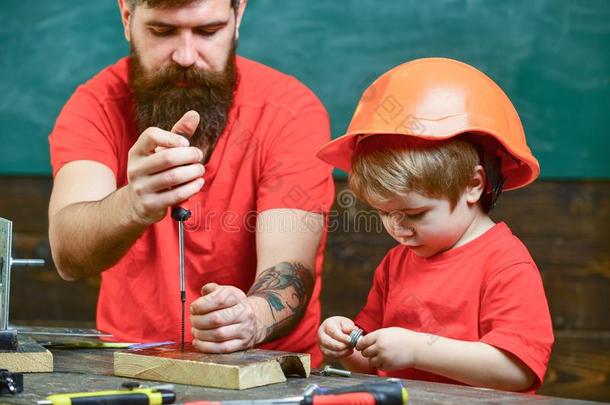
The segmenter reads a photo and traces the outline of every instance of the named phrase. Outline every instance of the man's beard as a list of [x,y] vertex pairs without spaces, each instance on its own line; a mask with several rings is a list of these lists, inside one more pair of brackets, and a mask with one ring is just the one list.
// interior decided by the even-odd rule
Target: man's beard
[[135,116],[139,133],[149,127],[157,127],[169,131],[180,118],[189,110],[197,111],[201,118],[199,125],[190,139],[191,145],[201,148],[207,160],[218,137],[224,130],[233,101],[234,92],[237,82],[237,75],[235,57],[235,42],[230,51],[226,66],[221,72],[213,72],[200,70],[193,66],[186,68],[173,64],[156,72],[147,73],[141,63],[140,57],[135,47],[131,47],[131,59],[129,71],[129,82],[135,98]]

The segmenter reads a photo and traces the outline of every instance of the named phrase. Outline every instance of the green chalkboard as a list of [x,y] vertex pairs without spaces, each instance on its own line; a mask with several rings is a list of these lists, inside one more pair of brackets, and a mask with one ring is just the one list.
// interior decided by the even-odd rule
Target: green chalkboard
[[[610,178],[610,1],[604,0],[433,0],[424,2],[413,0],[250,0],[240,35],[239,53],[294,75],[315,91],[330,111],[334,136],[345,130],[361,92],[374,78],[390,68],[407,60],[429,56],[453,57],[474,65],[494,78],[509,94],[521,115],[530,146],[541,163],[543,177],[549,179]],[[127,52],[115,0],[1,0],[0,5],[0,45],[2,52],[0,69],[0,174],[50,174],[47,136],[61,107],[77,85]]]

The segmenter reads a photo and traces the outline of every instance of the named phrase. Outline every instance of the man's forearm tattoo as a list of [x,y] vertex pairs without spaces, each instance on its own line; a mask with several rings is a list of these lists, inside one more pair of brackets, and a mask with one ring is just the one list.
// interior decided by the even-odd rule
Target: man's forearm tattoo
[[249,290],[248,295],[262,298],[268,303],[274,323],[267,327],[267,336],[266,341],[280,337],[291,330],[302,317],[309,301],[314,284],[314,279],[310,270],[300,263],[293,263],[283,262],[263,271]]

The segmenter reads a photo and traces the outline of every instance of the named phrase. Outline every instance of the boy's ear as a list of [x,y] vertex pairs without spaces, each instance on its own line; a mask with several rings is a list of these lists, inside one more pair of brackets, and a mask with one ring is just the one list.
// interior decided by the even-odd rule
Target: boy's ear
[[485,171],[482,165],[477,165],[474,169],[472,177],[467,187],[465,195],[468,203],[473,204],[477,203],[480,199],[482,195],[485,190],[487,181]]

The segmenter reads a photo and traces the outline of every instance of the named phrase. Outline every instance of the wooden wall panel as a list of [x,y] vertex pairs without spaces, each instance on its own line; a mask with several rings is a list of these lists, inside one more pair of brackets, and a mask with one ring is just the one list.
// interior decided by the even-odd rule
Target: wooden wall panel
[[[561,329],[590,330],[610,330],[610,319],[608,315],[610,286],[610,182],[585,183],[581,182],[538,182],[528,188],[508,192],[501,196],[498,205],[492,212],[492,217],[497,221],[506,221],[514,232],[528,247],[542,274],[555,327]],[[339,310],[333,306],[333,297],[345,293],[359,301],[358,305],[349,302],[348,314],[352,314],[364,303],[365,295],[361,290],[363,284],[370,284],[375,267],[384,255],[396,243],[383,232],[355,232],[355,217],[369,209],[359,204],[351,208],[340,207],[341,200],[339,197],[334,207],[339,211],[333,218],[339,231],[330,233],[326,257],[324,295],[329,305],[324,309],[329,315]],[[345,196],[345,182],[336,184],[338,196]],[[344,305],[344,301],[337,300],[338,304]],[[342,280],[335,285],[334,280]]]
[[[610,401],[610,318],[608,314],[610,290],[610,182],[565,182],[539,181],[527,188],[505,193],[492,213],[494,220],[504,220],[529,248],[541,271],[555,328],[556,340],[546,382],[540,392],[549,395]],[[93,325],[99,278],[69,283],[60,279],[52,264],[47,235],[47,209],[51,186],[51,179],[40,177],[0,177],[0,215],[14,222],[14,258],[44,258],[48,264],[42,268],[20,268],[13,271],[11,291],[11,319],[18,323],[89,327]],[[341,315],[354,316],[364,304],[376,266],[395,242],[385,233],[369,208],[353,202],[344,181],[338,181],[335,209],[332,217],[324,269],[322,299],[324,316]]]
[[539,393],[546,395],[605,401],[610,401],[610,332],[606,331],[597,332],[591,331],[586,332],[558,330],[555,333],[555,342],[545,382]]
[[47,212],[52,183],[49,177],[0,177],[0,216],[13,221],[13,258],[28,258],[44,259],[46,263],[41,267],[14,267],[11,276],[11,295],[9,319],[13,323],[20,325],[29,324],[51,326],[93,327],[100,278],[67,282],[60,278],[53,264],[48,239],[48,219]]

